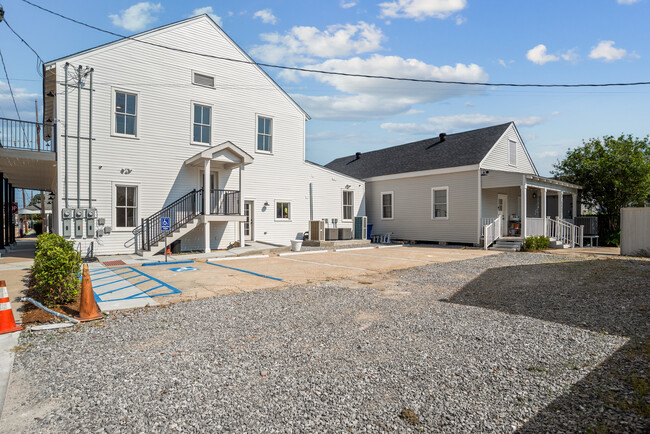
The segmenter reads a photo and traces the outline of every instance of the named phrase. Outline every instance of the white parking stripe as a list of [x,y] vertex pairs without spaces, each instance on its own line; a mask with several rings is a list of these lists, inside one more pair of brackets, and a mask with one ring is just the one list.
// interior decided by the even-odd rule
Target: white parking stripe
[[298,259],[283,257],[278,257],[278,259],[280,259],[299,262],[313,264],[327,266],[342,268],[352,269],[366,271],[370,271],[367,269],[356,267],[351,267],[347,266],[324,263],[319,262],[302,260]]
[[355,253],[339,252],[338,251],[335,253],[340,253],[342,254],[360,256],[378,258],[390,259],[406,261],[410,261],[427,263],[431,263],[432,261],[425,260],[411,259],[395,257],[386,256],[378,255],[367,255]]

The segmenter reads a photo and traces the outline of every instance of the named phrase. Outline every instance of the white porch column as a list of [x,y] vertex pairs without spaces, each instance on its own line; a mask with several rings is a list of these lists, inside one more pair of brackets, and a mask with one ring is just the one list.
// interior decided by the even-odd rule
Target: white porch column
[[577,190],[576,193],[572,193],[572,218],[575,219],[577,215]]
[[[244,198],[242,188],[242,164],[240,164],[239,169],[239,214],[244,216]],[[245,224],[242,220],[239,224],[239,243],[241,247],[245,247],[245,237],[244,224]]]
[[[203,192],[204,210],[204,215],[208,215],[211,214],[210,205],[210,191],[211,189],[210,178],[211,160],[207,158],[204,162],[204,183],[203,181],[204,188]],[[210,253],[210,222],[206,220],[204,223],[204,253]]]
[[527,186],[524,180],[523,186],[522,184],[521,189],[521,210],[520,214],[521,222],[521,235],[524,239],[526,236],[526,230],[527,226],[526,222],[527,214]]
[[563,191],[559,190],[558,193],[558,217],[561,221],[563,218]]
[[547,237],[547,232],[546,215],[547,211],[546,207],[547,197],[547,188],[543,187],[545,188],[540,189],[542,190],[541,205],[541,216],[543,219],[543,235]]

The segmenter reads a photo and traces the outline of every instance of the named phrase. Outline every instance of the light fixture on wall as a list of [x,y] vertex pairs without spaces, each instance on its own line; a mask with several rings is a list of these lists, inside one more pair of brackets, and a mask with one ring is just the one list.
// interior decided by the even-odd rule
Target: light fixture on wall
[[533,192],[532,197],[534,199],[538,198],[537,197],[537,193],[535,192]]
[[263,206],[267,207],[270,206],[269,202],[267,201],[265,201],[263,205]]
[[489,170],[482,169],[481,172],[481,176],[487,176],[489,174]]
[[131,173],[132,171],[132,169],[128,168],[124,168],[122,169],[121,169],[120,173],[123,174],[127,175]]
[[346,190],[351,188],[351,185],[347,184],[345,187]]

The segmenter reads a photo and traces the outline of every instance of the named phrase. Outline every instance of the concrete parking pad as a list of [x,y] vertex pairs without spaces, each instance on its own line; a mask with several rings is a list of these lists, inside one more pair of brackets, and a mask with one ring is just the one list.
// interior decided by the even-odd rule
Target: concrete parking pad
[[158,303],[148,296],[134,285],[122,277],[114,271],[98,263],[94,263],[89,265],[91,281],[96,300],[100,309],[104,312],[111,311],[158,305]]

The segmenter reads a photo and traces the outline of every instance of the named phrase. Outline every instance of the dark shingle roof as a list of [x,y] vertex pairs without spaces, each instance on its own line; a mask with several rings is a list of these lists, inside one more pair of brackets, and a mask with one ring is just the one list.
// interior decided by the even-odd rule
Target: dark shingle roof
[[361,179],[377,176],[479,164],[490,150],[512,123],[499,125],[453,134],[449,134],[443,142],[437,137],[369,152],[362,153],[358,160],[355,155],[339,158],[329,163],[324,167]]

